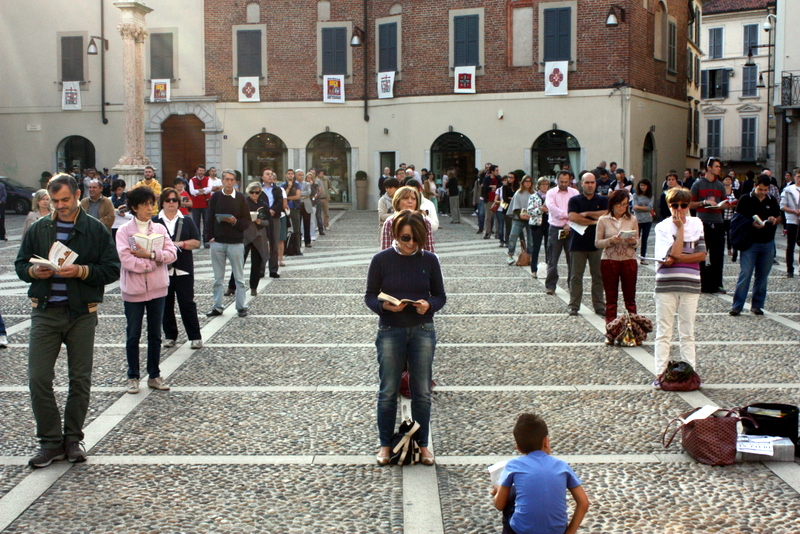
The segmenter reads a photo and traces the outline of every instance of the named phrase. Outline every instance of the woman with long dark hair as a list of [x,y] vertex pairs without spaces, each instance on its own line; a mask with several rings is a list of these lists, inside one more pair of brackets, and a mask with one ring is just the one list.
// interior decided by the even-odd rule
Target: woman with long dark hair
[[[632,201],[634,214],[638,223],[639,229],[639,238],[641,245],[640,256],[646,257],[648,241],[653,219],[653,201],[652,184],[649,179],[645,178],[639,181],[636,186]],[[643,259],[640,264],[646,265],[647,261]]]

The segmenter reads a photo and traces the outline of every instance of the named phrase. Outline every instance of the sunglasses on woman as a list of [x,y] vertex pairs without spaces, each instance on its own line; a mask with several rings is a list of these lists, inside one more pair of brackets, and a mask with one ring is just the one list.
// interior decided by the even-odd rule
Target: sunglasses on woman
[[414,241],[414,237],[411,235],[403,235],[399,237],[400,241],[405,242],[407,242]]
[[680,208],[682,209],[686,209],[690,206],[689,205],[688,203],[673,203],[669,205],[671,208],[676,209]]
[[166,203],[176,203],[180,201],[176,198],[172,197],[168,198],[167,198],[163,201]]

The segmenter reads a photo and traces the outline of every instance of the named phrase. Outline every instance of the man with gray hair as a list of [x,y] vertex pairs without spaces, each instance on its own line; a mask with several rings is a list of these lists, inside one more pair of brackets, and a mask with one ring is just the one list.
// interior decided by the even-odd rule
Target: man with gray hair
[[226,280],[225,273],[226,258],[230,263],[236,287],[235,304],[239,317],[246,317],[248,312],[245,306],[244,259],[244,231],[251,225],[250,210],[243,194],[235,190],[236,174],[232,169],[226,169],[222,174],[222,189],[212,194],[206,211],[205,230],[205,239],[210,245],[210,252],[214,276],[213,293],[213,308],[206,314],[209,318],[223,314],[223,286]]
[[88,196],[82,199],[80,205],[82,209],[95,218],[99,220],[110,230],[115,220],[115,210],[112,201],[108,198],[102,195],[103,189],[102,183],[97,179],[92,179],[88,185]]

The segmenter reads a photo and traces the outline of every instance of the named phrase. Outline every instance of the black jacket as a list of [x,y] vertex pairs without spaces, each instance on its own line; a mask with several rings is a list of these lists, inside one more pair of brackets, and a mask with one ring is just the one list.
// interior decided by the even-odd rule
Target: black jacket
[[271,210],[275,213],[271,216],[276,219],[279,219],[283,210],[283,204],[284,192],[282,188],[276,185],[272,185],[271,189],[273,196],[273,203],[269,205],[269,198],[265,192],[266,188],[262,183],[262,192],[259,198],[259,204],[268,205],[270,210]]

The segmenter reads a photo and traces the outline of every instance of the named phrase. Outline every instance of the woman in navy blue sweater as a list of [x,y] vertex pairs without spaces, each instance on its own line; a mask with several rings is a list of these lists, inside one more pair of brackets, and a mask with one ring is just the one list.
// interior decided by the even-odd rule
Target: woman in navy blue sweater
[[[412,401],[412,417],[421,427],[417,433],[423,464],[433,466],[434,458],[428,447],[428,439],[431,408],[431,390],[432,366],[436,342],[433,315],[445,305],[446,299],[440,264],[436,255],[423,249],[418,245],[426,243],[427,229],[424,218],[419,212],[404,210],[395,216],[392,227],[395,240],[393,246],[375,255],[369,267],[365,297],[365,304],[380,317],[376,341],[380,383],[377,406],[377,418],[381,448],[377,458],[378,465],[385,465],[389,462],[391,438],[394,433],[398,396],[403,368],[407,363]],[[397,306],[377,299],[381,291],[400,300],[407,299],[414,302]]]

